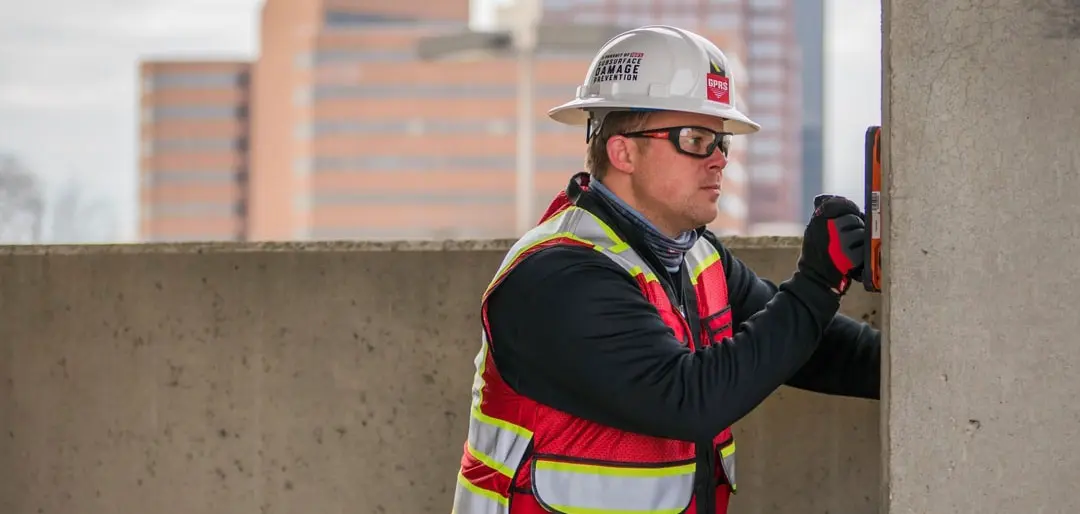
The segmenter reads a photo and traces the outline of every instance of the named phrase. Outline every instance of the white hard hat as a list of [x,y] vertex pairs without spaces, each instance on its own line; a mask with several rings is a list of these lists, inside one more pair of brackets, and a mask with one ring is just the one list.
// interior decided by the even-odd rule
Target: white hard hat
[[607,112],[619,110],[670,110],[714,116],[725,120],[725,131],[735,134],[756,133],[761,127],[734,106],[735,91],[726,56],[716,45],[703,37],[687,30],[665,25],[649,25],[627,31],[614,37],[601,48],[590,65],[583,85],[577,88],[576,98],[550,110],[548,114],[556,122],[573,125],[586,125],[594,117],[598,125]]

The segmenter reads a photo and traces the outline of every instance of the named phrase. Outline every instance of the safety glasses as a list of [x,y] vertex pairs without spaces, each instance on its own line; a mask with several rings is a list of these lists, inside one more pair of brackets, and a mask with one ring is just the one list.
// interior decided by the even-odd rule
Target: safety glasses
[[678,126],[653,129],[619,134],[625,137],[638,138],[666,139],[672,143],[678,152],[698,158],[707,158],[718,148],[726,158],[730,149],[731,133],[719,132],[701,126]]

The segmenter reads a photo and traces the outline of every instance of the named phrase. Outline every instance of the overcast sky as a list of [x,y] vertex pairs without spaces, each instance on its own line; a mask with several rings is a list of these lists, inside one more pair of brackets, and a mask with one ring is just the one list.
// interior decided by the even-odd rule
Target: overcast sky
[[[134,238],[137,224],[137,63],[140,56],[181,55],[253,56],[256,51],[259,0],[39,0],[35,2],[0,0],[0,149],[0,153],[11,152],[52,183],[74,177],[88,188],[88,194],[111,198],[121,219],[123,240]],[[880,3],[866,0],[827,0],[826,187],[830,192],[850,196],[861,204],[862,135],[867,125],[880,123]]]

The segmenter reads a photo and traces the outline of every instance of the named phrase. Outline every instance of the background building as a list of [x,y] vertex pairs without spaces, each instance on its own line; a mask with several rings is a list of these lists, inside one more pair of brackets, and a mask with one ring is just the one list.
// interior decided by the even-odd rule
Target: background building
[[799,222],[811,213],[813,197],[824,191],[824,50],[824,0],[800,0],[794,3],[794,11],[796,34],[802,57],[801,75],[802,91],[802,198]]
[[139,158],[141,207],[140,236],[145,241],[221,240],[246,240],[248,160],[250,65],[244,62],[205,62],[149,61],[141,64],[141,149]]
[[800,51],[795,29],[794,4],[801,0],[742,0],[747,48],[746,64],[750,71],[752,91],[747,95],[750,115],[762,125],[762,130],[749,138],[750,155],[748,161],[751,173],[749,233],[777,232],[775,227],[788,223],[802,224],[803,214],[801,207],[802,197],[802,95]]
[[[239,138],[248,133],[239,113],[231,119],[232,133],[222,127],[192,133],[187,143],[176,143],[170,169],[186,171],[189,182],[225,169],[223,138],[233,137],[230,191],[236,207],[228,222],[210,215],[222,212],[223,188],[204,198],[185,189],[185,206],[177,209],[177,193],[149,194],[161,185],[162,156],[143,156],[155,166],[145,168],[144,233],[172,239],[240,234],[251,240],[514,237],[516,66],[512,59],[430,62],[418,61],[415,49],[419,38],[468,28],[469,0],[428,3],[412,0],[266,0],[261,15],[261,53],[251,67],[250,160]],[[546,23],[641,25],[660,22],[690,28],[717,42],[727,52],[739,85],[736,101],[766,128],[757,135],[736,138],[715,230],[727,234],[747,233],[755,223],[797,220],[801,215],[801,96],[798,52],[789,0],[543,0]],[[584,130],[549,121],[545,110],[570,98],[584,77],[591,55],[541,55],[536,59],[536,148],[535,183],[537,216],[584,162]],[[205,63],[192,63],[181,71],[187,79],[173,79],[175,94],[148,90],[145,102],[229,100],[237,114],[248,99],[246,86],[229,87],[223,77],[191,79]],[[166,123],[144,108],[144,137],[160,138]],[[151,63],[143,70],[164,70],[181,64]],[[229,63],[238,74],[247,67],[241,63]],[[210,123],[211,112],[204,109],[203,124]],[[189,163],[202,158],[199,169]]]

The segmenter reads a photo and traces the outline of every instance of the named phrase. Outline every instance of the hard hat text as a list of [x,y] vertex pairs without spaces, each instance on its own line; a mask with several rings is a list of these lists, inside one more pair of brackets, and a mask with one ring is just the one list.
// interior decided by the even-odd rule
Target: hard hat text
[[709,88],[716,88],[723,91],[727,91],[729,89],[729,85],[727,81],[713,78],[709,77],[707,80],[707,84]]
[[644,54],[639,52],[624,52],[620,53],[610,54],[601,58],[597,63],[593,75],[593,82],[622,81],[637,81]]

